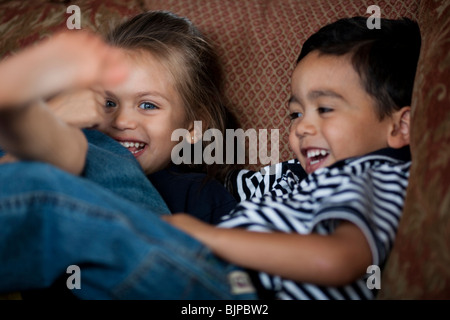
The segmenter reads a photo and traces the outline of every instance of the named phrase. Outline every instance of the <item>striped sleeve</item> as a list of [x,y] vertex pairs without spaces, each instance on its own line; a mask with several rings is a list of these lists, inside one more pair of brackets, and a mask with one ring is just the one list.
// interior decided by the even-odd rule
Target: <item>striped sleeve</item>
[[[255,197],[261,197],[265,194],[270,192],[275,188],[277,188],[277,194],[284,194],[288,192],[288,184],[292,184],[294,180],[296,183],[307,176],[297,159],[292,159],[287,161],[264,167],[260,171],[242,170],[238,170],[234,171],[228,175],[225,181],[225,185],[229,192],[240,202]],[[279,181],[284,177],[286,181],[283,186],[279,186]]]
[[372,251],[373,264],[382,266],[392,248],[403,207],[408,182],[410,162],[401,165],[382,164],[357,175],[351,174],[346,182],[340,184],[338,188],[332,186],[328,193],[325,185],[321,186],[319,196],[323,198],[322,203],[313,220],[313,225],[320,225],[328,230],[329,234],[335,226],[334,221],[339,220],[347,220],[357,225],[364,234]]

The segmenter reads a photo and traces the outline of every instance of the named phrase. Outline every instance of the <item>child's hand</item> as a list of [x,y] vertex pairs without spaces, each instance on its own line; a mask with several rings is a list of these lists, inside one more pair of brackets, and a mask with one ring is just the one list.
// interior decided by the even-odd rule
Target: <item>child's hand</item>
[[0,157],[0,164],[15,162],[18,160],[17,158],[10,154],[5,154],[4,156]]
[[121,49],[109,47],[99,36],[83,31],[71,31],[59,33],[0,62],[0,106],[14,106],[26,104],[38,98],[46,98],[69,89],[86,88],[95,85],[115,85],[126,79],[128,71]]
[[199,220],[192,216],[184,213],[179,213],[171,215],[165,215],[161,218],[177,228],[189,234],[193,237],[207,245],[208,245],[209,241],[214,235],[215,227]]
[[104,106],[105,100],[103,95],[99,90],[91,89],[79,89],[81,90],[70,91],[62,93],[54,97],[47,101],[47,104],[52,111],[58,118],[71,125],[81,128],[92,128],[101,123],[104,119]]

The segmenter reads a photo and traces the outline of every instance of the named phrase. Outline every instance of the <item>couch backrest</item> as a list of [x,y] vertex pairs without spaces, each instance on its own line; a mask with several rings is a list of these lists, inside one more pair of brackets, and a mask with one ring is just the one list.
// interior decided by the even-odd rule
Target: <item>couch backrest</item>
[[418,20],[422,36],[422,44],[412,101],[411,145],[412,163],[405,205],[394,246],[384,272],[379,299],[450,299],[450,138],[450,1],[421,0],[419,8]]
[[[338,1],[328,0],[283,0],[279,1],[263,0],[162,0],[128,1],[116,0],[98,1],[87,0],[73,2],[80,7],[82,22],[80,27],[97,30],[102,32],[123,18],[145,10],[169,10],[191,19],[214,43],[223,62],[225,74],[226,90],[230,107],[238,117],[244,130],[251,129],[279,129],[279,162],[293,158],[288,146],[288,122],[287,103],[290,93],[290,77],[302,44],[306,38],[322,26],[339,18],[357,15],[370,17],[367,8],[375,3],[371,0]],[[4,35],[0,41],[1,54],[18,48],[41,38],[60,27],[64,27],[69,16],[66,10],[69,5],[62,1],[31,1],[33,2],[10,1],[0,5],[0,33]],[[416,19],[419,0],[386,0],[379,3],[380,13],[383,17],[396,18],[404,16]],[[256,155],[255,144],[247,144],[250,154]],[[246,166],[255,169],[262,163],[258,163]],[[271,136],[267,136],[269,149],[271,149]]]
[[[340,18],[358,15],[370,17],[366,9],[375,3],[371,0],[341,1],[326,0],[283,0],[279,1],[261,0],[227,1],[218,0],[160,1],[147,0],[146,4],[149,9],[168,8],[193,20],[215,43],[224,62],[228,97],[231,101],[230,105],[240,118],[243,129],[279,129],[279,160],[284,161],[294,157],[288,146],[288,138],[289,122],[287,108],[287,103],[290,96],[290,77],[303,42],[313,33],[326,24]],[[380,10],[383,17],[396,18],[404,16],[416,19],[418,7],[418,0],[395,1],[389,0],[380,5]],[[249,152],[258,152],[250,148]]]

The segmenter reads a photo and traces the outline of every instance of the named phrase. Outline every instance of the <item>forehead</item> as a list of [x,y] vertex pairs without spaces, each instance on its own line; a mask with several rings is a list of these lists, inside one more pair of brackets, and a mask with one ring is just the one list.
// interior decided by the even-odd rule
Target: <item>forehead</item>
[[158,72],[162,76],[163,76],[172,83],[174,83],[175,77],[171,69],[170,64],[166,58],[162,55],[155,52],[148,50],[140,49],[130,50],[125,50],[128,60],[130,68],[145,70],[152,72]]
[[312,97],[317,97],[317,95],[311,95],[311,91],[320,92],[327,92],[334,93],[338,96],[344,96],[352,93],[362,95],[367,93],[364,87],[361,79],[359,75],[355,70],[351,62],[351,57],[349,54],[340,56],[319,53],[318,51],[312,51],[299,62],[293,72],[292,77],[291,89],[294,95],[300,95],[305,96],[308,94]]
[[346,77],[350,77],[349,80],[360,79],[351,62],[351,56],[348,54],[340,56],[321,53],[316,50],[311,52],[302,59],[296,66],[293,74],[293,78],[307,75],[312,80],[319,78],[323,81],[323,78],[328,78],[330,83],[339,77],[345,76]]
[[129,73],[127,79],[118,85],[104,88],[107,91],[118,98],[125,100],[127,99],[134,100],[141,97],[153,97],[159,99],[154,102],[159,102],[166,106],[182,106],[181,97],[175,86],[173,75],[164,60],[146,51],[130,50],[125,50]]
[[[352,64],[350,55],[337,56],[335,55],[323,54],[313,51],[303,58],[296,67],[292,75],[291,92],[289,107],[300,106],[306,107],[307,105],[316,106],[317,103],[331,103],[336,106],[344,106],[349,110],[364,110],[371,114],[375,115],[376,111],[376,99],[366,91],[365,87],[361,78],[354,68]],[[327,99],[326,102],[321,99]]]

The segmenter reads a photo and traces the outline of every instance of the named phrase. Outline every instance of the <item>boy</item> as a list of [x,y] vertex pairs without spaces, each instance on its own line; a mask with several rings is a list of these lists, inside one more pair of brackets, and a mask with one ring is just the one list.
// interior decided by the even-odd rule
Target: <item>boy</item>
[[309,176],[301,182],[291,171],[264,197],[242,202],[221,225],[222,229],[217,230],[180,215],[165,219],[197,238],[219,256],[240,266],[258,271],[255,283],[261,284],[260,296],[272,292],[277,299],[373,299],[376,293],[368,289],[365,280],[366,270],[371,265],[383,266],[393,243],[405,196],[409,171],[409,121],[412,90],[420,46],[420,34],[417,25],[409,20],[382,20],[381,30],[368,30],[363,16],[338,21],[323,28],[305,42],[292,78],[292,95],[289,101],[291,124],[289,142],[292,150]]
[[[267,195],[241,202],[218,228],[182,214],[162,218],[200,241],[194,239],[165,223],[156,215],[141,213],[138,208],[112,209],[107,203],[101,206],[101,214],[89,212],[74,220],[69,212],[58,214],[57,219],[40,215],[28,216],[27,212],[8,216],[0,225],[14,227],[18,217],[34,226],[33,230],[39,230],[40,222],[55,236],[52,252],[59,252],[52,264],[41,264],[39,270],[45,271],[50,282],[70,264],[81,265],[83,286],[74,292],[79,298],[152,299],[257,299],[372,299],[376,294],[368,289],[365,278],[367,267],[374,264],[382,268],[392,246],[405,195],[410,164],[408,157],[410,105],[415,72],[420,46],[420,35],[417,25],[409,20],[382,20],[381,30],[367,30],[365,17],[339,20],[323,28],[305,42],[292,78],[292,94],[289,105],[292,122],[290,133],[290,146],[308,175],[302,182],[289,170]],[[19,290],[29,285],[28,272],[21,273],[15,267],[28,260],[23,250],[17,251],[13,262],[4,264],[0,270],[0,290]],[[98,235],[91,244],[103,249],[101,255],[88,255],[88,250],[72,250],[85,244],[83,228],[95,228]],[[26,248],[48,253],[39,246],[39,237],[33,233]],[[5,262],[12,254],[5,248],[0,251],[0,259]],[[8,233],[0,232],[1,242],[9,241]],[[61,227],[68,227],[71,232],[60,232]],[[44,285],[34,278],[36,287]]]

